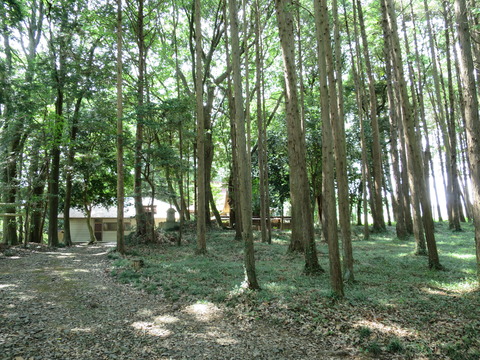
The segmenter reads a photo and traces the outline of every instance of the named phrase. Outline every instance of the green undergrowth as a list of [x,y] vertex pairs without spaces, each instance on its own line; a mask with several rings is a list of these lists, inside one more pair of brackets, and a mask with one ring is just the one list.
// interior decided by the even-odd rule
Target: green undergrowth
[[[324,242],[316,241],[320,263],[327,272],[319,276],[307,276],[302,273],[304,262],[302,254],[287,254],[289,232],[274,232],[272,244],[261,243],[257,232],[255,245],[257,274],[262,291],[250,291],[244,288],[243,243],[234,239],[234,231],[212,231],[207,234],[207,255],[195,255],[195,237],[190,233],[191,240],[179,247],[171,244],[139,245],[129,249],[129,254],[125,259],[112,252],[112,274],[121,282],[131,284],[139,289],[163,296],[166,300],[186,305],[200,301],[212,302],[241,319],[251,321],[261,319],[284,329],[290,329],[300,335],[311,336],[334,349],[352,348],[364,356],[378,358],[417,358],[480,359],[480,314],[480,294],[477,287],[475,271],[476,267],[473,229],[470,224],[463,224],[464,232],[452,232],[445,223],[437,223],[436,238],[443,271],[429,270],[427,257],[414,255],[414,240],[397,240],[393,228],[364,240],[357,234],[353,243],[355,262],[355,282],[345,285],[345,299],[339,300],[332,295],[329,284],[327,247]],[[133,268],[133,259],[141,259],[143,267]],[[353,233],[361,234],[360,228]]]

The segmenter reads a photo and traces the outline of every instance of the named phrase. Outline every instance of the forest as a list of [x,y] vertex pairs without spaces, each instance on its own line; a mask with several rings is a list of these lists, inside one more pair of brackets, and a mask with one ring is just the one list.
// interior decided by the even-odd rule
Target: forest
[[[144,198],[167,200],[179,215],[179,245],[184,228],[195,227],[196,255],[208,254],[210,228],[233,228],[232,237],[243,240],[246,287],[253,290],[262,287],[255,268],[255,244],[272,242],[272,217],[291,217],[288,252],[303,254],[305,275],[325,272],[318,260],[317,242],[326,242],[332,293],[343,298],[345,284],[354,281],[356,272],[352,241],[358,228],[364,241],[393,227],[396,240],[414,239],[414,254],[426,257],[425,266],[432,271],[444,270],[437,246],[435,226],[445,223],[452,235],[473,224],[477,279],[480,275],[480,127],[477,86],[480,69],[479,11],[475,0],[435,1],[381,0],[377,1],[207,0],[158,1],[154,0],[4,0],[1,8],[0,81],[1,220],[4,245],[45,243],[52,247],[72,245],[69,217],[71,208],[81,209],[87,218],[96,205],[117,208],[117,252],[125,254],[124,203],[127,196],[135,199],[135,239],[143,244],[155,242],[156,230]],[[227,188],[229,210],[226,219],[214,201],[219,188]],[[258,239],[251,218],[259,218]]]

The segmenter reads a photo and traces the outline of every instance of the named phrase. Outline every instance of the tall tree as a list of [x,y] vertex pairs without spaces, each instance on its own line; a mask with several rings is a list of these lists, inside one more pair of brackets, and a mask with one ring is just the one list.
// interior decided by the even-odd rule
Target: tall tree
[[251,289],[260,289],[256,276],[252,226],[252,213],[251,164],[247,147],[246,137],[245,114],[243,101],[240,59],[240,51],[238,21],[237,11],[238,7],[236,0],[228,0],[229,10],[232,57],[233,83],[234,90],[235,112],[236,136],[237,153],[239,168],[239,189],[241,196],[241,201],[240,206],[242,226],[242,236],[244,243],[244,257],[247,287]]
[[260,222],[262,238],[263,242],[271,243],[271,232],[270,213],[269,202],[268,179],[267,157],[266,134],[266,126],[264,116],[264,112],[263,91],[264,87],[263,80],[263,59],[261,39],[261,30],[260,21],[261,15],[260,0],[255,0],[255,43],[256,87],[257,119],[258,145],[259,180],[260,204]]
[[[22,12],[20,3],[16,1],[12,1],[3,5],[0,11],[0,31],[2,35],[4,48],[4,59],[2,63],[3,72],[1,81],[4,88],[1,103],[3,103],[3,116],[6,120],[2,126],[2,156],[5,162],[3,165],[2,174],[4,186],[2,199],[5,204],[5,215],[3,219],[3,242],[7,244],[16,245],[18,242],[16,210],[15,204],[16,200],[18,184],[18,160],[21,154],[22,148],[22,138],[24,131],[23,117],[16,113],[13,86],[14,71],[13,62],[14,51],[11,46],[12,34],[12,27],[18,23],[22,17]],[[26,74],[30,74],[29,70]]]
[[311,210],[310,189],[306,167],[305,128],[301,118],[298,100],[297,79],[295,63],[294,29],[293,30],[294,19],[293,15],[294,7],[291,0],[275,0],[276,13],[283,58],[286,93],[286,110],[288,145],[288,153],[290,172],[290,191],[292,210],[292,227],[290,251],[296,251],[303,249],[305,253],[305,273],[314,273],[323,271],[319,264],[315,244],[313,222],[313,215]]
[[465,111],[468,151],[470,166],[470,176],[472,184],[474,199],[472,206],[475,229],[475,235],[477,266],[477,276],[480,283],[480,140],[478,136],[480,133],[480,123],[478,98],[477,87],[475,79],[474,67],[470,29],[467,14],[467,8],[465,0],[455,0],[455,9],[457,33],[460,47],[459,55],[460,73],[463,88],[462,97]]
[[53,73],[55,96],[55,111],[53,117],[50,122],[49,140],[50,146],[50,164],[48,182],[48,244],[51,246],[58,246],[59,242],[58,233],[58,214],[60,182],[60,162],[62,135],[65,126],[64,109],[64,105],[67,75],[67,56],[71,43],[74,30],[78,25],[77,21],[78,13],[71,18],[70,17],[74,9],[73,5],[66,0],[53,6],[49,14],[49,21],[50,25],[49,34],[50,62]]
[[377,106],[377,98],[375,88],[375,79],[370,59],[370,53],[367,38],[362,5],[360,1],[356,0],[357,3],[358,17],[363,48],[363,54],[365,62],[365,68],[368,80],[368,82],[371,129],[372,133],[372,151],[373,171],[374,187],[372,215],[373,219],[373,229],[376,231],[382,231],[386,229],[383,213],[383,204],[382,191],[383,177],[380,138],[380,132],[378,123]]
[[124,233],[124,206],[125,200],[124,177],[124,168],[123,159],[124,155],[123,140],[123,77],[123,64],[122,57],[123,53],[122,46],[123,37],[122,32],[122,0],[117,0],[117,57],[116,61],[117,79],[116,77],[117,85],[117,140],[116,144],[117,148],[117,219],[117,251],[121,254],[125,254]]
[[385,41],[388,43],[391,53],[391,57],[395,78],[398,84],[399,98],[402,109],[402,119],[404,127],[406,144],[408,151],[408,167],[410,186],[413,197],[418,196],[419,201],[422,213],[423,227],[425,234],[428,251],[428,264],[430,268],[437,270],[442,268],[439,260],[434,233],[434,225],[432,216],[430,200],[427,193],[424,175],[422,167],[423,163],[421,155],[419,140],[416,134],[416,126],[408,94],[403,67],[403,63],[401,50],[395,13],[392,0],[382,0],[382,7],[383,21],[386,37]]
[[206,253],[206,226],[205,219],[207,215],[205,212],[206,204],[205,163],[205,146],[204,123],[203,94],[203,84],[202,80],[203,76],[202,61],[202,38],[201,15],[201,0],[195,0],[194,4],[195,8],[194,20],[195,26],[195,85],[197,132],[197,210],[196,218],[197,224],[197,246],[196,253],[201,254]]
[[145,113],[144,102],[145,104],[145,82],[146,60],[146,47],[144,22],[145,18],[144,7],[144,0],[138,0],[138,6],[136,16],[136,23],[134,27],[136,34],[136,41],[138,49],[138,60],[137,65],[138,69],[137,90],[137,117],[135,143],[134,185],[134,197],[136,216],[136,232],[139,237],[148,237],[147,224],[147,218],[142,199],[142,180],[143,156],[142,152],[144,131]]
[[331,106],[329,102],[332,88],[328,86],[328,70],[333,71],[333,68],[327,69],[327,58],[332,56],[330,44],[330,34],[327,16],[328,11],[325,0],[315,0],[314,4],[317,44],[317,58],[321,90],[322,138],[322,148],[323,160],[322,173],[323,177],[322,186],[323,202],[322,206],[323,210],[323,230],[324,236],[328,244],[330,269],[330,280],[332,288],[336,296],[343,297],[344,293],[338,239],[338,230],[336,210],[336,203],[334,179],[334,167],[335,163],[334,150],[334,141],[335,133],[331,110]]

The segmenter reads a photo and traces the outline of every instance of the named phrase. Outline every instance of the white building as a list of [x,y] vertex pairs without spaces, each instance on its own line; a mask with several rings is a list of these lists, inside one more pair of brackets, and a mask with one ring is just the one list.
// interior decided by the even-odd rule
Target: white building
[[[113,206],[109,208],[98,206],[92,208],[91,217],[90,221],[97,241],[110,242],[116,242],[117,220],[117,207]],[[87,217],[83,210],[70,209],[70,227],[72,242],[88,242],[90,238],[89,231],[87,224]],[[133,198],[127,198],[125,204],[124,213],[125,235],[127,235],[134,231],[136,223],[135,216],[135,210]],[[156,227],[160,224],[166,222],[167,210],[172,207],[168,203],[158,200],[154,200],[153,207],[154,218]],[[144,198],[143,202],[145,210],[147,213],[151,212],[151,198]],[[59,236],[63,238],[63,233]],[[60,217],[63,218],[63,213]]]

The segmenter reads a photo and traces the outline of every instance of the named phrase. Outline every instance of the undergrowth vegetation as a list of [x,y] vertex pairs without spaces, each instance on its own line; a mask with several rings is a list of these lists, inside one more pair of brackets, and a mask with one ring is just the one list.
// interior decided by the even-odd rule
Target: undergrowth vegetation
[[[476,279],[475,253],[472,227],[465,223],[463,232],[450,232],[447,224],[436,223],[436,234],[441,262],[446,271],[433,271],[428,269],[426,257],[414,256],[414,240],[402,241],[395,239],[394,230],[372,236],[368,241],[357,238],[354,242],[355,282],[346,286],[344,300],[336,300],[330,291],[328,273],[318,276],[306,276],[302,274],[304,262],[302,254],[287,254],[289,233],[276,231],[271,245],[256,241],[256,268],[262,290],[254,292],[244,289],[243,244],[234,240],[234,232],[213,230],[208,235],[208,255],[196,256],[194,233],[180,246],[166,243],[153,245],[137,245],[130,247],[128,256],[124,258],[112,252],[112,274],[121,282],[131,284],[139,289],[157,294],[169,301],[184,305],[200,302],[213,302],[232,315],[252,321],[261,319],[281,328],[293,331],[300,336],[313,336],[313,340],[335,349],[349,349],[357,353],[378,358],[427,358],[480,359],[480,318],[479,314],[480,300]],[[327,245],[321,241],[317,243],[321,265],[328,271]],[[139,269],[132,266],[133,259],[141,259],[143,266]]]

